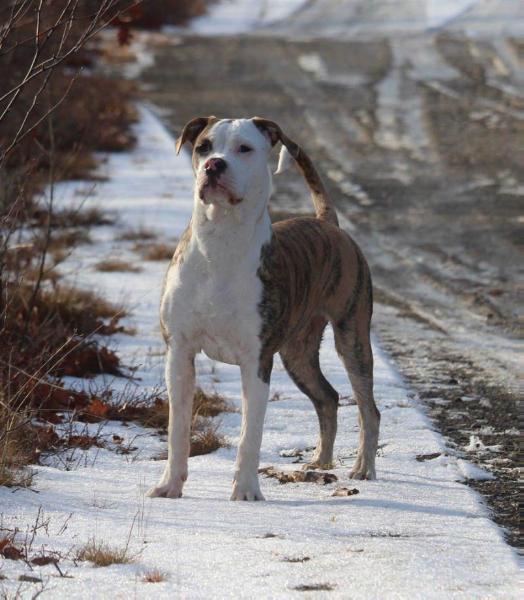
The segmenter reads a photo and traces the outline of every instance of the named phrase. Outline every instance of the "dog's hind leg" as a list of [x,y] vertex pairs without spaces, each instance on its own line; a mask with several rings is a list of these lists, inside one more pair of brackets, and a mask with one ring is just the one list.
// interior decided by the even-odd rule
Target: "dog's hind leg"
[[359,410],[360,438],[356,462],[349,476],[356,479],[376,479],[375,460],[378,442],[380,415],[375,403],[373,393],[373,357],[370,339],[370,330],[368,308],[363,304],[356,308],[355,314],[348,314],[333,325],[336,349],[346,368],[353,390]]
[[190,446],[190,434],[195,381],[194,354],[177,347],[170,347],[167,354],[166,365],[166,381],[169,398],[168,456],[168,460],[163,474],[158,485],[149,490],[148,496],[155,497],[179,498],[182,494],[182,488],[187,477],[188,461]]
[[322,468],[333,463],[333,449],[337,427],[337,412],[339,396],[336,391],[325,378],[320,369],[319,358],[319,350],[323,331],[327,322],[323,317],[314,317],[309,326],[293,339],[280,349],[280,355],[287,372],[300,390],[309,397],[313,403],[318,417],[320,429],[319,439],[311,462],[308,466],[314,468]]

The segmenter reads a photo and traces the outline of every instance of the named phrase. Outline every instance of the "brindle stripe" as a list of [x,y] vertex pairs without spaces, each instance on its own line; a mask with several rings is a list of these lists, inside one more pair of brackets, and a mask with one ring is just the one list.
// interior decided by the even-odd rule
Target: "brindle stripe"
[[340,254],[338,247],[334,247],[333,250],[334,257],[332,263],[331,280],[327,292],[329,296],[332,296],[337,290],[341,280],[342,270],[342,262]]
[[273,226],[273,235],[269,243],[262,247],[257,274],[262,284],[262,296],[258,308],[262,323],[260,332],[261,350],[259,365],[259,375],[268,381],[270,357],[288,342],[299,338],[302,331],[307,330],[312,318],[320,314],[331,315],[338,327],[350,329],[350,320],[368,319],[369,275],[366,263],[358,247],[345,232],[315,218],[305,217],[278,223]]
[[357,246],[356,249],[357,269],[356,278],[356,282],[352,293],[347,303],[344,316],[340,320],[337,325],[341,330],[346,331],[349,329],[349,322],[353,316],[361,293],[364,280],[364,272],[363,257]]

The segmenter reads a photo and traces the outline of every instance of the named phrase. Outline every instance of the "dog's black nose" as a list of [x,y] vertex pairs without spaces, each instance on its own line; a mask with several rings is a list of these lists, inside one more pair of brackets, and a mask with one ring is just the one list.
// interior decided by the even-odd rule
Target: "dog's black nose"
[[211,174],[217,176],[224,172],[226,170],[227,164],[224,159],[218,158],[210,158],[205,162],[204,168],[207,174]]

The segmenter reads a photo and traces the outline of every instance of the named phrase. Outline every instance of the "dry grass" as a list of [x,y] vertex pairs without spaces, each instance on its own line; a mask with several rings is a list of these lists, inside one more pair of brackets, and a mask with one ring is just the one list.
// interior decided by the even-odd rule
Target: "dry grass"
[[133,250],[139,253],[144,260],[153,261],[159,261],[170,260],[173,256],[176,246],[176,241],[173,244],[159,243],[148,244],[140,243],[135,244]]
[[95,266],[96,270],[103,272],[130,272],[137,273],[141,271],[140,267],[139,267],[128,262],[116,259],[108,259],[98,262]]
[[112,303],[102,298],[93,292],[68,286],[57,286],[53,290],[43,292],[35,302],[39,325],[50,322],[56,325],[60,325],[72,332],[87,336],[95,332],[105,334],[112,333],[109,327],[104,323],[104,319],[117,320],[126,314],[123,308]]
[[199,387],[197,387],[195,393],[193,407],[193,416],[210,417],[214,417],[225,412],[234,412],[235,410],[223,395],[222,396],[216,392],[206,392]]
[[[168,426],[169,414],[169,405],[167,401],[158,397],[153,400],[142,400],[132,401],[122,404],[109,405],[108,419],[137,422],[143,426],[166,431]],[[213,417],[225,412],[231,412],[235,410],[225,398],[216,392],[207,393],[198,386],[195,391],[193,406],[193,421]]]
[[27,409],[17,410],[10,407],[0,396],[0,486],[25,488],[32,486],[33,472],[25,466],[33,459],[33,448],[31,447],[35,440],[29,434],[29,414]]
[[[63,209],[58,211],[54,211],[51,220],[51,224],[52,228],[84,228],[96,226],[110,225],[114,224],[114,219],[97,207],[92,207],[85,209]],[[46,225],[49,214],[47,210],[35,210],[32,215],[34,225]]]
[[[118,356],[97,341],[87,339],[94,332],[107,334],[122,330],[118,325],[119,309],[92,293],[67,287],[58,287],[34,294],[33,286],[14,284],[4,287],[5,304],[0,331],[2,342],[0,346],[0,459],[1,485],[29,485],[30,477],[23,467],[38,460],[41,453],[57,445],[57,437],[53,427],[37,426],[34,418],[44,418],[49,421],[57,416],[57,411],[81,409],[89,403],[89,397],[85,394],[65,389],[57,378],[67,375],[84,377],[103,372],[120,374]],[[72,438],[72,445],[80,441]]]
[[228,447],[226,440],[218,431],[219,424],[211,423],[209,419],[198,419],[193,419],[190,446],[190,456],[192,457],[211,453],[222,447]]
[[[89,231],[82,229],[64,229],[62,230],[53,231],[50,238],[47,248],[53,252],[57,250],[68,250],[82,244],[91,244],[92,240]],[[46,241],[43,236],[41,236],[36,242],[39,250],[43,250],[46,245]]]
[[104,567],[116,564],[129,564],[134,562],[135,558],[130,555],[128,545],[118,548],[110,545],[104,542],[98,541],[92,537],[86,544],[79,549],[76,555],[76,560],[81,561],[88,561],[97,567]]
[[167,575],[163,572],[158,569],[153,569],[144,573],[141,579],[143,582],[150,583],[159,583],[167,581]]
[[122,241],[130,241],[151,240],[156,238],[157,234],[153,231],[143,227],[139,227],[134,229],[130,229],[118,235],[116,239]]
[[[191,433],[190,456],[196,456],[210,453],[221,447],[228,447],[225,439],[219,432],[219,424],[212,421],[211,418],[225,412],[231,412],[235,410],[224,397],[215,392],[211,393],[204,392],[201,388],[196,388],[193,406],[193,412]],[[169,405],[167,401],[157,397],[153,402],[141,400],[123,404],[107,405],[108,409],[104,415],[107,419],[138,422],[141,426],[154,428],[165,433],[168,427],[169,417]],[[163,459],[163,455],[157,457]]]
[[33,472],[24,467],[18,468],[0,464],[0,486],[3,486],[11,488],[28,488],[32,485],[33,477]]

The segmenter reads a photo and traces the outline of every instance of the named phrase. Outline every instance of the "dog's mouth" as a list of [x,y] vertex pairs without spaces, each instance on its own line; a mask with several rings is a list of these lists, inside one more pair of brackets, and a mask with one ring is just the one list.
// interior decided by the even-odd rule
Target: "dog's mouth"
[[238,198],[229,188],[216,177],[211,175],[206,175],[199,187],[199,199],[205,204],[211,204],[224,197],[230,205],[234,205],[239,204],[242,200],[242,198]]

